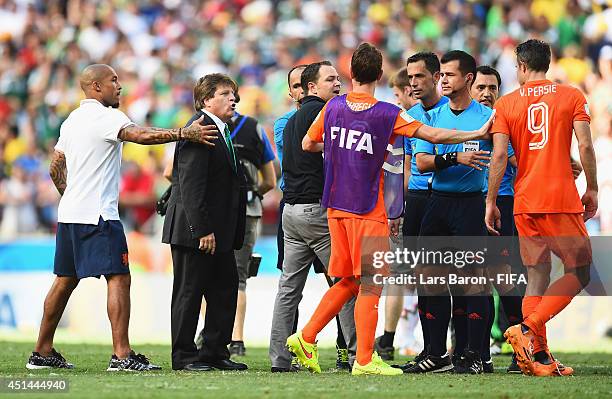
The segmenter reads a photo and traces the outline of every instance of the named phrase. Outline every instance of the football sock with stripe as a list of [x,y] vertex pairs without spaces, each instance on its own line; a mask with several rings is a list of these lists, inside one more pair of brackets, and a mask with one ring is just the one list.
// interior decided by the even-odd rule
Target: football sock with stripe
[[468,332],[467,317],[467,298],[464,296],[452,296],[452,321],[455,332],[455,340],[454,353],[463,354],[464,351],[467,345]]
[[477,353],[481,353],[484,336],[487,334],[489,319],[489,296],[469,296],[467,299],[467,314],[468,342],[468,349]]
[[429,354],[436,356],[442,356],[447,352],[446,343],[447,331],[451,315],[451,301],[449,295],[438,295],[436,296],[431,296],[427,298],[427,307],[426,314],[429,331],[430,349]]
[[521,308],[521,304],[522,298],[519,293],[517,288],[514,287],[503,295],[500,295],[500,300],[502,304],[505,313],[510,326],[520,323],[523,319],[523,316]]

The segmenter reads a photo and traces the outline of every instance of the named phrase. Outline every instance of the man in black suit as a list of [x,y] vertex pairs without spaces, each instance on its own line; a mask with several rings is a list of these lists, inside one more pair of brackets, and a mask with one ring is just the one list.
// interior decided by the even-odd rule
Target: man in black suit
[[[214,147],[183,141],[177,143],[174,158],[171,195],[164,224],[162,242],[171,244],[174,278],[171,309],[172,369],[177,370],[209,371],[213,369],[230,370],[245,370],[247,365],[230,361],[227,346],[230,342],[235,314],[238,284],[238,278],[234,250],[241,248],[244,236],[246,196],[244,176],[235,155],[226,123],[234,115],[236,83],[225,74],[210,74],[199,79],[194,89],[195,114],[187,125],[203,116],[203,124],[215,124],[219,129],[218,138]],[[207,308],[203,333],[204,343],[199,352],[194,342],[202,296],[206,299]]]

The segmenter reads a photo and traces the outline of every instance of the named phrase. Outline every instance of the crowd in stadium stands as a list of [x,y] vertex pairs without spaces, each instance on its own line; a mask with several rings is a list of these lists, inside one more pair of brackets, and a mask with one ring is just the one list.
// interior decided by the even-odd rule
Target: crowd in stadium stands
[[[111,64],[117,71],[123,87],[122,108],[135,123],[167,127],[182,126],[193,113],[192,89],[194,80],[210,72],[226,72],[240,83],[239,112],[255,117],[264,125],[272,143],[272,122],[292,107],[286,92],[286,72],[294,65],[329,59],[337,66],[346,90],[350,81],[348,68],[351,54],[360,41],[367,41],[384,50],[385,72],[390,74],[405,65],[407,56],[424,49],[441,54],[450,49],[465,49],[481,63],[495,66],[502,76],[502,94],[516,88],[514,47],[517,43],[531,36],[552,43],[554,60],[549,77],[578,86],[587,96],[593,118],[592,124],[600,178],[600,211],[593,232],[612,233],[612,0],[452,0],[312,1],[228,0],[192,1],[165,0],[100,2],[91,0],[0,0],[0,239],[54,230],[59,197],[48,175],[49,156],[58,137],[60,124],[83,97],[75,78],[86,65],[95,62]],[[163,146],[151,147],[126,144],[120,200],[127,227],[150,233],[155,200],[167,186],[161,172],[168,157]],[[266,197],[269,218],[263,222],[275,223],[279,193]],[[393,97],[384,80],[377,96],[390,101]]]

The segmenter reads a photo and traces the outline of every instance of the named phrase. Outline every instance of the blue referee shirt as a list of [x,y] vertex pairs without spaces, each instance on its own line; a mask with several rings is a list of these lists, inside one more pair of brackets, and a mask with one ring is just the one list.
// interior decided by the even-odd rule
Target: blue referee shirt
[[[445,192],[465,193],[472,192],[481,192],[485,189],[487,170],[479,170],[463,165],[456,165],[434,173],[432,186],[434,190]],[[490,117],[492,110],[476,101],[472,100],[468,108],[457,116],[452,112],[448,103],[430,112],[431,121],[430,125],[434,127],[462,130],[466,131],[479,129]],[[421,140],[417,145],[416,153],[443,154],[454,152],[485,151],[491,151],[492,145],[491,140],[476,140],[458,144],[436,144],[433,151],[434,145]]]
[[277,151],[277,155],[281,168],[281,176],[279,182],[279,186],[282,191],[284,187],[284,181],[282,171],[282,162],[283,140],[283,131],[289,119],[298,111],[294,109],[277,119],[274,124],[274,140],[276,147]]
[[[418,142],[423,140],[415,138],[405,138],[404,143],[405,155],[412,155],[411,164],[411,176],[410,174],[408,189],[415,190],[428,190],[428,184],[433,175],[433,172],[429,172],[421,173],[418,169],[416,163],[416,158],[414,153]],[[428,111],[424,108],[422,104],[418,103],[406,111],[411,117],[425,124],[430,125],[430,117],[429,112],[434,110],[449,102],[448,97],[442,96],[438,103],[437,103]]]
[[[498,195],[509,196],[514,196],[514,189],[513,185],[516,174],[517,169],[508,162],[506,168],[498,193]],[[508,158],[509,158],[515,155],[514,151],[510,143],[508,143]],[[484,192],[486,193],[488,189],[488,167],[487,169]]]

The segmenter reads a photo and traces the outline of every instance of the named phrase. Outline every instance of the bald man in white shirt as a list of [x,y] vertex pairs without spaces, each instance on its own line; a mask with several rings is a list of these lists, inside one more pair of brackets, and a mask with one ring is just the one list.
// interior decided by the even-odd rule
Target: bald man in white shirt
[[213,125],[203,126],[196,122],[187,128],[167,129],[137,126],[118,108],[122,89],[117,74],[109,65],[94,64],[85,68],[80,77],[80,85],[86,97],[61,126],[60,135],[50,166],[50,175],[62,197],[59,204],[54,267],[55,280],[45,300],[43,316],[36,346],[26,365],[27,369],[74,368],[72,364],[53,348],[54,334],[71,293],[82,278],[105,276],[108,288],[107,309],[112,331],[113,353],[107,370],[143,371],[161,369],[150,363],[146,357],[133,351],[129,345],[128,332],[130,308],[130,277],[126,239],[118,214],[118,199],[122,143],[126,141],[142,144],[156,144],[185,140],[214,145],[217,127]]

